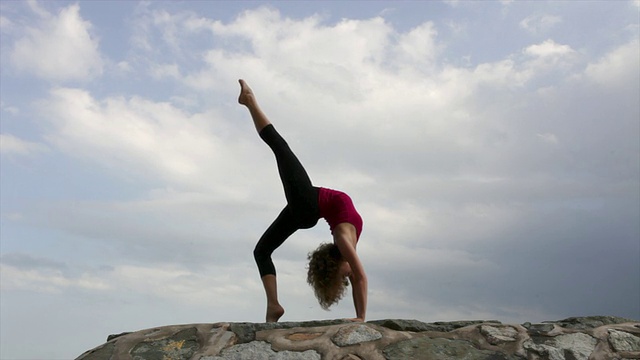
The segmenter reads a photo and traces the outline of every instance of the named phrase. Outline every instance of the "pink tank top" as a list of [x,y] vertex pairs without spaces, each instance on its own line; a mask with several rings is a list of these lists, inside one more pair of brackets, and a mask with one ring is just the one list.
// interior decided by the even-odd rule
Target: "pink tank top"
[[363,220],[355,208],[351,199],[348,195],[340,191],[319,187],[318,199],[320,214],[328,223],[332,234],[334,229],[337,225],[347,222],[355,226],[357,239],[359,239],[363,225]]

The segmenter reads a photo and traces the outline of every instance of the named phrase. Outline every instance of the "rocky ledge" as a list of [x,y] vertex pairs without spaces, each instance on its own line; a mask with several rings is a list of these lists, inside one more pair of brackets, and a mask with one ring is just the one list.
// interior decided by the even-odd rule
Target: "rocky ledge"
[[267,360],[321,359],[341,360],[440,359],[496,360],[503,359],[595,360],[608,359],[640,359],[640,321],[604,316],[575,318],[533,324],[509,325],[494,321],[465,321],[426,323],[414,320],[381,320],[357,323],[340,320],[270,323],[222,323],[167,326],[109,336],[106,343],[82,354],[75,360],[182,360],[263,359]]

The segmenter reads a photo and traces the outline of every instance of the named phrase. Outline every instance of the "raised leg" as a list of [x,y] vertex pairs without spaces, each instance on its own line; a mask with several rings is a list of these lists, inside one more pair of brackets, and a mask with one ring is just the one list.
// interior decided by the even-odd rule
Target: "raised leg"
[[267,125],[259,134],[262,139],[272,150],[275,156],[279,173],[283,186],[288,205],[291,209],[291,213],[297,221],[299,228],[309,228],[315,225],[319,217],[318,198],[318,189],[314,188],[310,179],[306,171],[301,163],[292,151],[287,143],[279,134],[272,125]]
[[244,80],[240,79],[239,81],[241,88],[240,94],[238,100],[239,103],[247,107],[250,113],[256,129],[258,133],[265,127],[271,123],[259,106],[252,90]]
[[269,120],[259,106],[252,90],[244,80],[240,79],[239,81],[241,88],[238,102],[247,107],[250,113],[256,129],[262,139],[272,150],[276,158],[279,173],[284,189],[288,205],[293,209],[292,213],[299,218],[306,228],[313,226],[317,220],[318,213],[317,204],[317,189],[313,187],[312,183],[306,171],[301,163],[292,151],[287,143],[274,128]]

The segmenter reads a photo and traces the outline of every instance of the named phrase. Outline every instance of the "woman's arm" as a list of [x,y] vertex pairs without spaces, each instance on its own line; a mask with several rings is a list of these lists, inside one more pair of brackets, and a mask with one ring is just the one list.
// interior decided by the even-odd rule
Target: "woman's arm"
[[361,277],[357,277],[352,274],[350,281],[352,285],[352,291],[353,299],[357,317],[352,320],[357,321],[365,321],[366,315],[367,298],[368,284],[367,279],[364,273]]
[[350,280],[352,287],[353,300],[356,312],[356,316],[355,321],[365,321],[366,316],[367,300],[368,283],[364,268],[358,256],[355,245],[357,241],[355,227],[347,222],[334,227],[334,241],[344,259],[349,263],[351,270]]

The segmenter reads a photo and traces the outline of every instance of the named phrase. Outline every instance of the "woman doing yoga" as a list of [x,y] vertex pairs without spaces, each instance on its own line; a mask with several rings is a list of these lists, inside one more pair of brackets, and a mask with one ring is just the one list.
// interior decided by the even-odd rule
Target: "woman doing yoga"
[[364,269],[356,252],[356,247],[362,228],[362,220],[348,195],[339,191],[313,186],[303,166],[260,108],[253,92],[244,80],[239,80],[241,88],[238,102],[247,107],[259,135],[274,153],[280,177],[283,184],[287,204],[257,243],[254,253],[267,298],[266,322],[277,322],[284,313],[284,309],[279,303],[277,293],[276,271],[270,255],[291,235],[299,229],[306,229],[314,227],[320,217],[325,218],[329,225],[333,236],[333,243],[323,244],[308,256],[309,261],[307,281],[313,288],[321,306],[325,309],[338,302],[345,292],[347,276],[351,283],[356,316],[352,321],[364,321],[366,316],[367,296],[367,279]]

